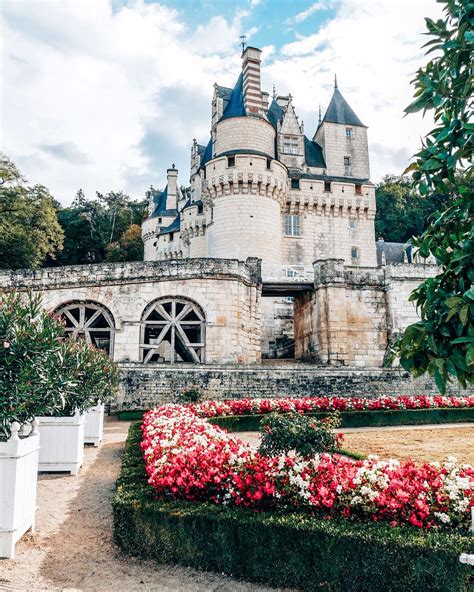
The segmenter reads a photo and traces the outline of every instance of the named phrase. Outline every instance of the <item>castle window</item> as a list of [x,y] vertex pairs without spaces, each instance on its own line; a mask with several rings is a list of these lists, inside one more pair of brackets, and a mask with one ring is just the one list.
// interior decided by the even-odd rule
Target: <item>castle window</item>
[[271,160],[272,159],[268,158],[266,160],[266,166],[267,170],[271,170]]
[[351,250],[351,258],[354,260],[358,260],[359,258],[359,251],[358,247],[352,247]]
[[203,212],[203,206],[202,202],[198,204],[198,214],[204,213]]
[[140,332],[140,360],[146,363],[175,363],[179,362],[190,363],[200,363],[204,361],[205,332],[205,317],[203,312],[194,302],[179,298],[164,298],[154,302],[146,308],[142,317]]
[[228,156],[227,159],[227,167],[235,167],[235,156]]
[[73,338],[83,338],[89,344],[103,350],[112,357],[113,356],[114,334],[114,321],[110,312],[101,305],[91,302],[86,301],[65,305],[58,309],[55,314],[59,316],[64,324],[64,330],[66,335]]
[[158,223],[162,223],[162,218],[160,218],[162,217],[158,218]]
[[344,158],[344,174],[346,175],[350,175],[350,163],[351,165],[350,157],[346,156]]
[[331,182],[327,181],[325,181],[324,184],[324,191],[327,192],[331,192]]
[[357,219],[355,218],[349,218],[349,228],[352,229],[356,229],[357,227]]
[[300,189],[300,180],[298,179],[291,179],[291,189]]
[[206,179],[206,167],[203,167],[203,179]]
[[346,138],[349,139],[353,139],[353,129],[351,128],[346,128],[345,132],[346,134]]
[[174,233],[170,233],[169,236],[169,240],[170,242],[174,241]]
[[285,214],[285,236],[301,236],[300,216],[296,215],[291,215]]
[[283,153],[288,154],[297,155],[298,153],[298,142],[297,138],[284,137],[283,144]]
[[362,195],[362,185],[358,184],[356,184],[355,187],[355,194],[358,195]]

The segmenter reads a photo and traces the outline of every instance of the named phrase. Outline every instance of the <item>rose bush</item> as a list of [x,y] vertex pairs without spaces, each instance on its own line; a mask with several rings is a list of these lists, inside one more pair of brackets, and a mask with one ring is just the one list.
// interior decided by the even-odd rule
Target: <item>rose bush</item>
[[[474,468],[469,465],[460,465],[451,457],[444,463],[426,463],[420,466],[413,462],[383,461],[374,456],[362,461],[356,461],[337,454],[319,454],[307,460],[293,452],[269,458],[218,427],[212,425],[202,416],[204,403],[192,406],[178,405],[165,405],[149,411],[144,417],[142,446],[149,484],[153,486],[158,496],[247,507],[257,510],[302,510],[323,515],[328,518],[339,516],[354,520],[386,521],[393,525],[406,524],[422,528],[445,527],[468,527],[470,506],[474,505]],[[257,408],[267,407],[261,399]]]

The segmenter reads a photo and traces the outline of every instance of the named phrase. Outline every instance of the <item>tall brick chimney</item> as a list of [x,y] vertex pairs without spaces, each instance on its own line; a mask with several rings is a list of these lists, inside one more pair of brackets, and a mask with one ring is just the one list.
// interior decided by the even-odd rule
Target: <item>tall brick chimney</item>
[[242,66],[243,72],[243,84],[244,104],[245,110],[248,115],[263,115],[263,105],[261,87],[260,71],[261,57],[261,50],[253,47],[246,47],[242,56],[243,62]]
[[167,205],[166,203],[167,209],[177,209],[178,194],[177,181],[178,175],[178,171],[173,164],[171,169],[167,169]]

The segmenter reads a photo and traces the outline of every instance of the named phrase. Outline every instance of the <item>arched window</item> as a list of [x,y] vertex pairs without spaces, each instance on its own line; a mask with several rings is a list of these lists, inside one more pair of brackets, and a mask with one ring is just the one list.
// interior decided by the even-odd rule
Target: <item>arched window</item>
[[140,353],[142,362],[174,363],[178,362],[199,363],[204,362],[205,334],[205,317],[198,305],[189,300],[178,298],[163,298],[152,303],[145,310],[142,319],[140,338]]
[[114,321],[110,312],[104,307],[98,304],[91,302],[75,302],[60,307],[56,312],[65,324],[65,332],[70,335],[82,337],[90,344],[105,351],[111,356],[113,355],[114,337]]

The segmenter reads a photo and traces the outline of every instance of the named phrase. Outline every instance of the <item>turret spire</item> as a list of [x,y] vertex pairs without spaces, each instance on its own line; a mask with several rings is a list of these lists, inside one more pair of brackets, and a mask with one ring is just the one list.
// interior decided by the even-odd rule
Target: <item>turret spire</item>
[[335,74],[334,77],[334,90],[337,90],[338,89],[337,78],[337,74]]
[[322,116],[321,105],[319,105],[319,111],[318,124],[321,124],[322,122]]

